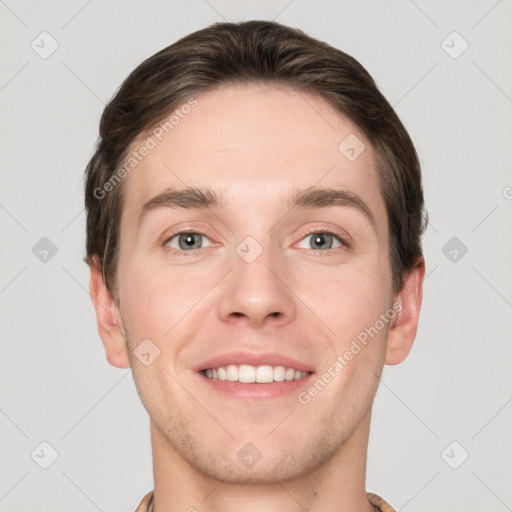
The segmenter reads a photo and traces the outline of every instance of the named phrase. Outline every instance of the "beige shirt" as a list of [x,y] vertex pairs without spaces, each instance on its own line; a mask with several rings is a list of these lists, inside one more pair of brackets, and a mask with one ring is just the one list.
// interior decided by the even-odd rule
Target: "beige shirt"
[[[377,495],[372,493],[367,493],[367,497],[369,501],[375,508],[379,512],[396,512],[386,501]],[[149,491],[144,497],[135,512],[153,512],[153,497],[154,491]]]

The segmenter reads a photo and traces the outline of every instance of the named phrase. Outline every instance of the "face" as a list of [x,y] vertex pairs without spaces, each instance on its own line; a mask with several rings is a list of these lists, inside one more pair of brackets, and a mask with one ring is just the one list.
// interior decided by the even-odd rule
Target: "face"
[[[125,180],[118,269],[119,308],[115,311],[140,397],[151,418],[153,430],[166,441],[169,449],[204,473],[231,482],[271,482],[276,477],[283,480],[312,471],[341,450],[369,414],[386,354],[386,341],[398,314],[392,287],[388,248],[387,215],[379,187],[373,149],[359,128],[318,97],[285,88],[254,86],[226,86],[196,97],[197,104],[139,163]],[[147,352],[145,365],[135,353]]]

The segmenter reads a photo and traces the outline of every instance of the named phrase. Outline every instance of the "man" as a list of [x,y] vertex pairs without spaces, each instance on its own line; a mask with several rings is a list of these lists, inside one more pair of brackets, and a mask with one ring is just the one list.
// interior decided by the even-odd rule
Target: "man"
[[420,244],[425,224],[420,166],[408,133],[365,69],[350,56],[297,30],[264,20],[237,24],[221,23],[191,34],[146,60],[128,77],[102,114],[99,145],[86,170],[87,259],[91,272],[90,289],[108,362],[118,368],[131,368],[140,397],[150,417],[155,489],[144,497],[137,512],[195,511],[393,511],[388,502],[365,489],[366,458],[372,404],[384,364],[400,364],[410,351],[417,329],[425,268]]

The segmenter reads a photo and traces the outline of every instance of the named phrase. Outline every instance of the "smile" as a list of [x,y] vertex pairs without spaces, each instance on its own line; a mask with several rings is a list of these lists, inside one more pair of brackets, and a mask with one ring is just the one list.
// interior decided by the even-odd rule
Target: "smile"
[[202,374],[208,378],[216,380],[245,383],[265,383],[289,381],[300,380],[308,376],[312,372],[300,371],[290,367],[265,365],[255,366],[244,364],[237,365],[233,364],[228,365],[215,368],[209,368],[201,371]]

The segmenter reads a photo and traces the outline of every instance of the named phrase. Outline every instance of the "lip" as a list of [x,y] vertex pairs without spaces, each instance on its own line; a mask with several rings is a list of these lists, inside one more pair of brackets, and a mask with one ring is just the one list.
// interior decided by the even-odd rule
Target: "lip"
[[[231,399],[250,400],[275,399],[299,393],[305,386],[309,386],[314,370],[312,366],[285,355],[273,353],[254,353],[239,351],[219,355],[206,360],[192,368],[202,381],[212,389]],[[201,372],[206,369],[229,365],[230,364],[240,365],[245,364],[256,366],[266,365],[277,366],[282,366],[309,373],[309,375],[299,380],[264,383],[245,383],[229,381],[223,381],[205,376]]]
[[288,397],[292,395],[296,397],[300,391],[310,386],[311,380],[314,374],[312,373],[302,379],[298,380],[266,383],[242,383],[235,381],[223,381],[213,378],[209,378],[199,372],[195,374],[208,386],[215,391],[230,399],[237,399],[245,401],[250,400],[270,400]]
[[230,364],[239,365],[245,364],[255,366],[269,365],[272,366],[282,366],[305,372],[314,372],[314,368],[307,364],[287,356],[275,353],[252,353],[239,351],[218,355],[202,362],[192,368],[195,372],[200,372],[203,370],[217,368],[222,366],[226,366]]

